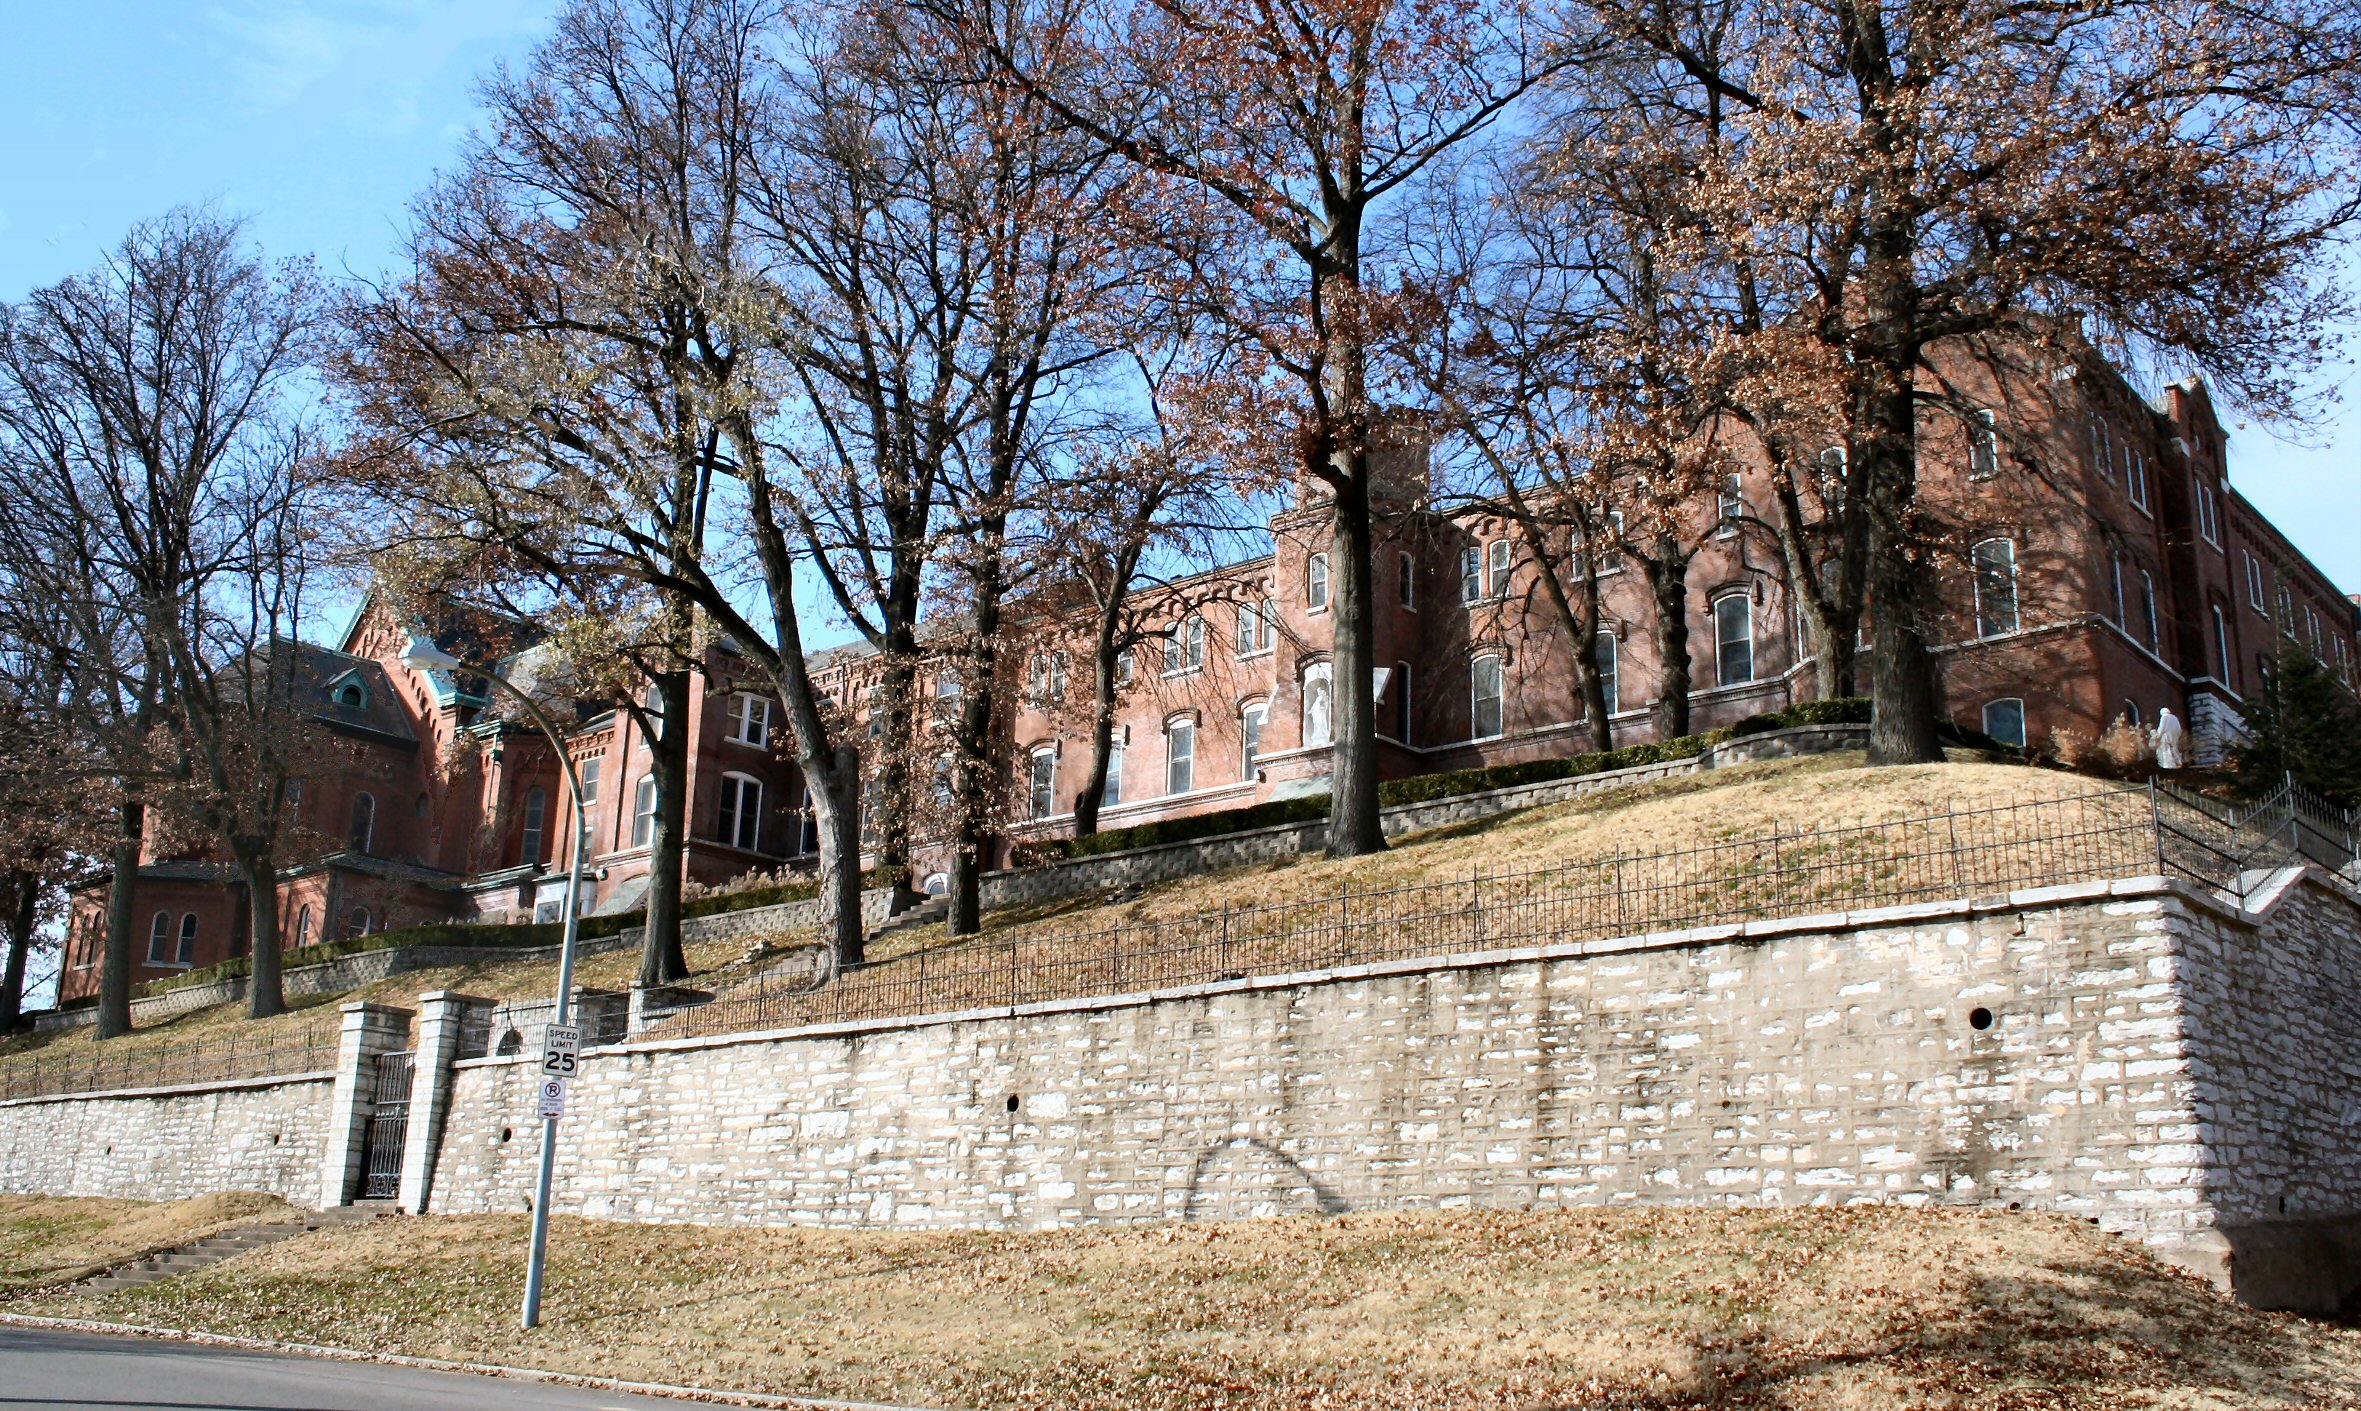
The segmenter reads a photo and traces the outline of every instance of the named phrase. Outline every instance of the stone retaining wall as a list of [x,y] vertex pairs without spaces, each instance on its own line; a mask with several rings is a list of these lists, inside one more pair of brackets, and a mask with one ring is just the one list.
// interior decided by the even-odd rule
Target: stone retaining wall
[[317,1202],[329,1126],[332,1072],[233,1083],[0,1102],[0,1190],[19,1193],[171,1200],[230,1190],[259,1190],[307,1207]]
[[[2361,901],[2311,873],[2262,918],[2162,878],[2046,889],[1995,898],[1236,981],[1155,993],[766,1035],[632,1044],[589,1054],[571,1099],[560,1163],[562,1209],[616,1219],[888,1227],[1004,1227],[1382,1208],[1512,1207],[1650,1201],[1744,1205],[1878,1201],[2017,1205],[2086,1216],[2223,1274],[2219,1226],[2286,1195],[2292,1213],[2361,1212],[2361,1157],[2328,1141],[2331,1115],[2361,1101],[2353,1007],[2332,988],[2291,983],[2361,961]],[[530,1066],[489,1059],[457,1065],[434,1209],[517,1210],[531,1179],[534,1145],[513,1138],[532,1095]],[[2189,977],[2236,950],[2221,983]]]

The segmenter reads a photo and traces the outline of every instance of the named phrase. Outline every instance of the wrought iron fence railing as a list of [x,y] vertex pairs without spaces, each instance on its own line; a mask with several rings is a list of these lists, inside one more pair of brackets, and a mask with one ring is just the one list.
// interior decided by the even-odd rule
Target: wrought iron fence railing
[[337,1063],[340,1023],[317,1019],[299,1028],[267,1030],[259,1034],[233,1033],[211,1041],[174,1044],[152,1044],[130,1041],[106,1046],[93,1054],[49,1055],[37,1050],[0,1060],[0,1100],[62,1094],[198,1084],[333,1070]]
[[1406,886],[1091,930],[1044,929],[931,947],[848,970],[816,988],[758,981],[664,1022],[663,1033],[697,1035],[1005,1006],[1337,966],[1986,895],[2040,886],[2163,873],[2243,893],[2255,868],[2331,850],[2258,807],[2227,813],[2153,787],[1799,832],[1779,831],[1672,851],[1607,856],[1539,869],[1480,872]]

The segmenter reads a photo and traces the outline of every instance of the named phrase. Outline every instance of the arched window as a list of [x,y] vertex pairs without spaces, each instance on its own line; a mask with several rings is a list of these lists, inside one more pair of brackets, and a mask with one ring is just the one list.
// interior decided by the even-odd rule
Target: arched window
[[1414,722],[1411,665],[1405,661],[1397,661],[1389,686],[1394,712],[1394,737],[1405,746],[1413,743],[1412,735]]
[[1987,479],[1997,475],[1999,470],[1999,448],[1996,413],[1991,409],[1976,409],[1970,413],[1968,420],[1970,444],[1970,478]]
[[1028,758],[1026,780],[1027,788],[1028,816],[1033,819],[1049,818],[1056,812],[1055,768],[1056,764],[1055,746],[1043,746],[1032,751]]
[[1719,524],[1718,533],[1724,537],[1735,534],[1745,513],[1742,476],[1737,472],[1730,472],[1721,479],[1718,498],[1717,517]]
[[1619,647],[1617,639],[1612,633],[1602,630],[1596,636],[1594,648],[1594,668],[1598,675],[1606,711],[1611,715],[1619,711]]
[[1173,625],[1167,634],[1164,674],[1169,677],[1197,671],[1203,667],[1206,630],[1204,617],[1193,615]]
[[641,776],[635,790],[631,845],[636,847],[649,845],[652,840],[657,801],[657,785],[652,773]]
[[294,940],[292,948],[299,949],[310,943],[313,920],[313,913],[310,904],[304,904],[300,909],[296,924]]
[[807,786],[803,791],[797,816],[799,825],[798,836],[798,855],[809,855],[817,852],[819,837],[817,819],[810,790]]
[[1123,777],[1126,742],[1121,731],[1129,727],[1120,727],[1110,739],[1105,780],[1100,805],[1104,809],[1120,805],[1123,797]]
[[1751,599],[1745,593],[1734,593],[1716,600],[1712,607],[1716,644],[1717,684],[1725,686],[1746,683],[1754,678],[1754,648]]
[[1488,547],[1489,571],[1489,592],[1493,598],[1504,598],[1509,594],[1514,554],[1514,545],[1510,540],[1504,538],[1492,541]]
[[1979,637],[1991,637],[2016,632],[2020,626],[2014,542],[2005,538],[1994,538],[1975,543],[1971,552],[1973,568],[1977,633]]
[[660,686],[652,682],[643,692],[642,707],[647,719],[647,732],[652,739],[662,739],[665,729],[665,709]]
[[547,807],[546,793],[541,787],[536,786],[529,789],[526,795],[520,861],[528,866],[542,863]]
[[1398,554],[1398,578],[1400,606],[1405,610],[1416,611],[1415,574],[1415,562],[1411,554],[1403,552]]
[[2124,721],[2135,728],[2143,722],[2139,705],[2133,699],[2125,698],[2121,706],[2121,715]]
[[2002,743],[2023,749],[2026,743],[2025,715],[2023,701],[2019,698],[2004,698],[1987,702],[1982,709],[1982,732]]
[[1321,661],[1306,668],[1302,678],[1302,706],[1301,739],[1305,748],[1331,744],[1333,736],[1332,665]]
[[1309,557],[1307,566],[1306,597],[1307,609],[1315,613],[1327,610],[1330,598],[1330,569],[1329,558],[1326,553],[1315,553]]
[[1474,740],[1498,737],[1503,731],[1503,684],[1502,661],[1499,656],[1487,654],[1473,659],[1470,664],[1470,735]]
[[352,908],[348,915],[345,936],[349,938],[369,935],[372,919],[369,908],[364,905]]
[[1267,702],[1256,702],[1244,706],[1241,711],[1242,755],[1241,779],[1251,782],[1256,778],[1258,758],[1261,752],[1261,738],[1268,711]]
[[172,941],[172,920],[169,912],[159,911],[152,918],[147,959],[149,964],[160,965],[169,964]]
[[1255,656],[1274,649],[1276,637],[1276,619],[1274,606],[1267,600],[1239,605],[1237,620],[1237,655],[1241,657]]
[[928,874],[922,885],[922,889],[928,896],[942,896],[947,894],[949,881],[947,874],[942,872]]
[[179,928],[178,943],[175,959],[178,964],[185,965],[192,963],[195,952],[199,926],[197,913],[192,911],[183,914]]
[[1462,551],[1461,559],[1461,574],[1462,598],[1463,604],[1473,604],[1483,600],[1482,553],[1478,548],[1472,546]]
[[748,851],[759,851],[763,789],[760,780],[737,772],[723,775],[719,819],[719,840],[725,844]]
[[2211,609],[2216,649],[2216,657],[2221,683],[2226,689],[2232,685],[2232,648],[2225,615],[2221,607],[2216,603]]
[[376,801],[371,793],[364,791],[356,794],[353,799],[346,843],[349,851],[366,855],[372,848]]
[[1181,794],[1193,790],[1195,723],[1188,719],[1177,719],[1167,724],[1167,794]]
[[2144,569],[2141,574],[2143,617],[2147,644],[2152,651],[2160,647],[2160,628],[2153,575]]

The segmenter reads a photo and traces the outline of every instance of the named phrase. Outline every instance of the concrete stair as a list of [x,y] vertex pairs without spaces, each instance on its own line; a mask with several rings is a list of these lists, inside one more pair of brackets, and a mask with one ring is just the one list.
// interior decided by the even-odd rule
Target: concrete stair
[[930,896],[921,903],[889,918],[868,932],[867,940],[873,942],[897,933],[941,922],[947,917],[950,904],[948,896]]
[[243,1224],[179,1247],[168,1249],[114,1269],[75,1285],[78,1291],[97,1293],[143,1286],[197,1271],[237,1255],[316,1230],[371,1221],[397,1213],[391,1201],[363,1201],[353,1205],[308,1213],[298,1220]]

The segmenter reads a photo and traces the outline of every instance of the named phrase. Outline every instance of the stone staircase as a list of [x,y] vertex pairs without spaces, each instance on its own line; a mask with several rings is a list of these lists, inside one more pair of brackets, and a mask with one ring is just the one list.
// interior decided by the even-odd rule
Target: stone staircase
[[868,932],[867,939],[873,943],[893,934],[941,922],[947,917],[950,904],[948,895],[929,896],[925,901],[889,918]]
[[362,1201],[348,1206],[306,1213],[300,1219],[239,1225],[202,1239],[117,1267],[74,1286],[77,1292],[97,1293],[142,1286],[194,1272],[234,1256],[316,1230],[371,1221],[397,1213],[392,1201]]

